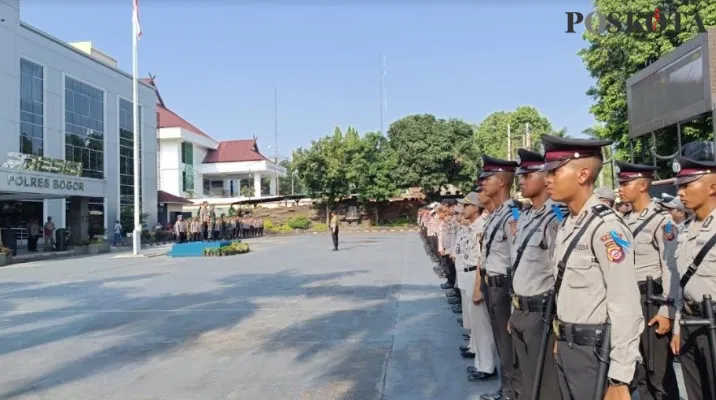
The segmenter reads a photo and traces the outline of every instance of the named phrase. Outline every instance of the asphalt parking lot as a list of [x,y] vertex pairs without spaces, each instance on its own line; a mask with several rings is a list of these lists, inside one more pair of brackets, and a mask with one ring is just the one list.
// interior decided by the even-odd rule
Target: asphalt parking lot
[[25,399],[323,399],[477,399],[482,391],[495,388],[496,382],[479,385],[467,382],[464,369],[469,363],[459,358],[460,330],[440,288],[416,232],[343,235],[341,251],[332,253],[330,239],[327,235],[251,239],[252,253],[233,257],[184,259],[103,256],[23,264],[0,269],[0,365],[6,366],[0,380],[0,398]]

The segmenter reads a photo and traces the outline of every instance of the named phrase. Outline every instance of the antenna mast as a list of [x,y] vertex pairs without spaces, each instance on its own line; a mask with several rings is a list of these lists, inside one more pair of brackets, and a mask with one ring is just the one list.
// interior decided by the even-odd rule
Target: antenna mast
[[277,85],[275,85],[274,90],[274,144],[275,166],[275,195],[278,196],[280,191],[279,186],[279,175],[278,166],[279,162],[278,157],[278,114]]

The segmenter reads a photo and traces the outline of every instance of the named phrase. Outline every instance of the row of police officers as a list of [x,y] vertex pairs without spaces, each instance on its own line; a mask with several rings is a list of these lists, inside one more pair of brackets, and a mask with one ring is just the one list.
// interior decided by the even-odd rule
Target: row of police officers
[[[517,162],[484,156],[477,189],[455,205],[448,203],[419,212],[426,248],[440,267],[435,271],[448,279],[443,285],[456,312],[462,311],[462,326],[470,331],[468,344],[460,349],[464,357],[474,358],[474,365],[467,368],[468,379],[476,382],[500,378],[500,390],[482,395],[481,399],[631,399],[631,392],[638,389],[639,399],[680,399],[674,366],[674,355],[680,356],[688,400],[716,400],[714,366],[716,333],[711,296],[716,296],[716,162],[677,157],[673,164],[680,201],[694,214],[691,220],[677,226],[669,213],[656,206],[649,193],[656,167],[617,162],[620,197],[634,209],[624,217],[599,201],[593,187],[602,167],[602,148],[612,141],[570,139],[544,135],[542,154],[519,148]],[[530,202],[523,205],[509,196],[516,176],[522,196]]]

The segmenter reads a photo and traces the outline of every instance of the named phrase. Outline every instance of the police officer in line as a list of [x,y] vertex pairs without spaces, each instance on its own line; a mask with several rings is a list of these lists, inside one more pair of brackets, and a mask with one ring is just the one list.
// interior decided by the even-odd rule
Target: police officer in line
[[606,325],[611,323],[608,377],[606,399],[630,400],[629,384],[633,379],[639,356],[639,340],[644,324],[634,263],[631,232],[613,210],[602,204],[594,193],[594,184],[602,167],[602,147],[613,143],[608,140],[591,140],[569,139],[545,135],[541,139],[544,149],[548,192],[554,201],[566,203],[570,212],[557,234],[553,259],[558,280],[560,270],[564,270],[561,285],[555,284],[556,298],[556,315],[553,325],[558,340],[554,352],[560,389],[563,399],[584,400],[594,396],[600,362],[598,355]]
[[[469,381],[484,381],[497,378],[495,354],[496,348],[491,328],[490,318],[485,301],[474,303],[471,298],[467,302],[467,315],[469,319],[470,339],[470,344],[472,351],[475,355],[474,360],[474,365],[467,368],[467,376]],[[483,284],[477,272],[481,251],[480,247],[485,227],[485,223],[489,214],[485,210],[485,203],[490,200],[479,192],[482,190],[478,187],[478,192],[472,192],[459,202],[463,204],[463,215],[469,223],[467,248],[462,263],[465,267],[466,293],[471,296],[475,285],[479,286]]]
[[457,313],[461,312],[460,301],[461,303],[459,289],[455,287],[456,283],[456,269],[451,255],[456,229],[455,221],[454,202],[455,201],[443,200],[443,208],[442,223],[439,230],[438,239],[439,246],[438,247],[440,255],[442,258],[448,283],[451,286],[446,294],[450,297],[449,302],[454,306],[453,311]]
[[[541,154],[518,148],[518,174],[520,191],[523,197],[531,200],[531,207],[524,209],[518,221],[518,232],[514,239],[511,257],[512,267],[513,311],[509,325],[519,369],[523,392],[520,394],[520,398],[530,399],[537,369],[538,355],[543,327],[542,315],[547,293],[554,286],[553,267],[551,258],[559,225],[568,211],[563,205],[559,205],[549,198],[546,185],[546,173],[542,171],[544,159]],[[551,400],[559,398],[559,391],[554,363],[552,359],[547,358],[544,364],[540,394],[540,399]],[[555,345],[552,337],[548,345],[549,350]]]
[[[676,173],[676,183],[678,190],[678,195],[686,208],[693,211],[693,219],[679,236],[676,260],[681,279],[680,285],[683,291],[683,312],[676,317],[688,320],[702,318],[702,302],[704,294],[716,299],[716,247],[711,244],[711,240],[716,234],[716,161],[697,161],[682,157],[676,157],[673,166]],[[716,395],[713,391],[713,381],[716,377],[715,366],[711,364],[710,349],[707,337],[707,327],[680,327],[678,323],[674,327],[674,337],[672,341],[672,350],[680,356],[686,391],[690,400],[715,399]],[[701,252],[705,252],[701,262],[696,266],[696,258]]]
[[486,300],[491,321],[493,334],[501,362],[501,387],[497,392],[481,394],[481,399],[488,400],[503,399],[516,399],[520,393],[519,375],[513,354],[512,340],[507,328],[511,312],[511,303],[507,273],[510,266],[511,246],[515,233],[521,205],[510,198],[510,191],[513,183],[517,162],[504,160],[483,155],[482,189],[497,207],[493,212],[487,225],[482,240],[482,256],[480,262],[481,273],[484,277],[486,287],[484,293],[477,284],[474,290],[473,300]]
[[[632,250],[634,255],[635,269],[641,297],[643,315],[647,319],[647,275],[654,279],[654,295],[664,295],[673,299],[679,296],[679,276],[673,256],[676,249],[677,228],[670,214],[659,207],[651,198],[649,192],[656,167],[652,166],[616,162],[616,171],[619,184],[619,195],[622,200],[632,204],[632,212],[623,218],[633,236]],[[671,304],[658,306],[658,312],[652,312],[652,316],[642,334],[640,348],[643,361],[637,365],[636,376],[640,400],[680,400],[679,391],[673,363],[673,355],[670,349],[671,332],[676,309]],[[647,353],[647,335],[652,335],[653,348]]]
[[[459,299],[461,308],[466,311],[468,308],[467,302],[471,299],[471,293],[466,293],[466,289],[469,285],[466,281],[467,274],[465,271],[466,266],[464,263],[465,256],[468,250],[469,232],[470,221],[463,217],[464,209],[463,205],[458,201],[458,204],[455,208],[456,214],[455,218],[457,225],[456,234],[451,253],[451,257],[454,263],[456,271],[456,287],[460,292],[460,297]],[[461,355],[465,358],[471,358],[475,356],[474,345],[469,335],[469,344],[460,347]],[[470,321],[468,313],[464,312],[463,315],[462,328],[470,330]],[[454,303],[453,299],[458,300],[457,298],[450,298],[449,302]]]

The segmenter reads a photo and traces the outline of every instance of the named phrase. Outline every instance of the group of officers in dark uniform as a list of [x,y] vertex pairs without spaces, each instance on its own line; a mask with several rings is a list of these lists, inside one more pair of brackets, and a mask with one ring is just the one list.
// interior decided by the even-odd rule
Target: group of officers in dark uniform
[[[546,135],[541,138],[544,152],[538,153],[519,148],[517,162],[484,156],[476,190],[457,202],[447,201],[421,210],[418,217],[426,249],[437,264],[436,272],[448,280],[443,285],[455,312],[463,312],[460,323],[471,332],[464,336],[470,343],[460,348],[463,356],[475,359],[475,365],[467,368],[468,379],[478,382],[497,378],[498,358],[500,385],[498,392],[481,394],[481,399],[600,399],[630,400],[632,392],[638,390],[640,399],[680,399],[673,358],[679,355],[688,400],[716,400],[715,380],[716,338],[712,296],[716,296],[716,162],[677,157],[673,163],[678,196],[693,218],[677,226],[670,214],[655,203],[649,193],[656,167],[624,163],[616,163],[620,198],[632,205],[632,212],[622,216],[601,202],[593,189],[602,167],[602,148],[612,141],[571,139]],[[521,195],[530,202],[529,206],[511,198],[510,192],[517,174]]]

